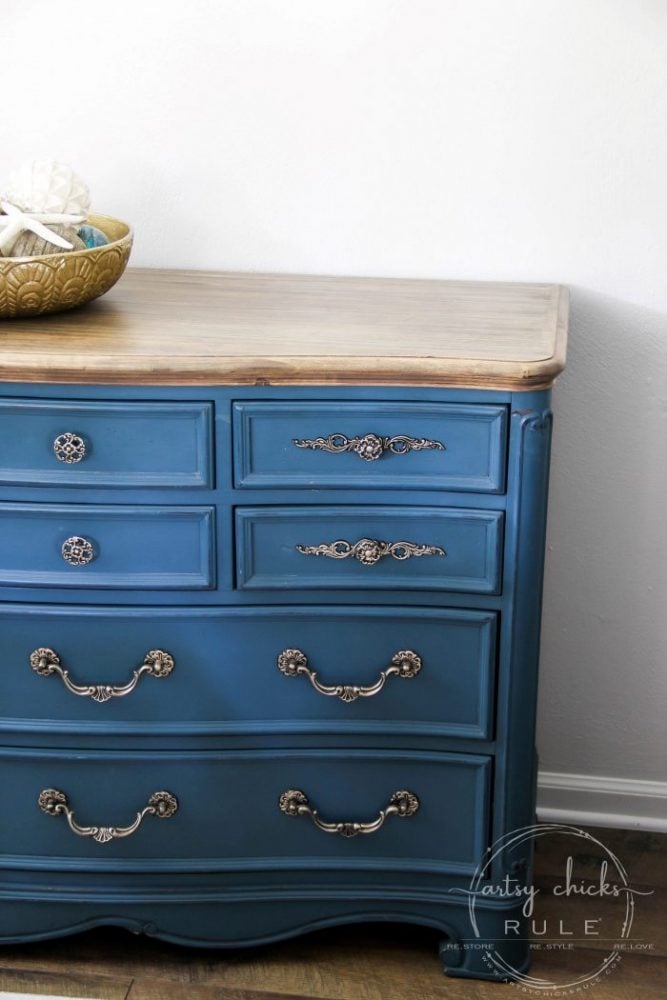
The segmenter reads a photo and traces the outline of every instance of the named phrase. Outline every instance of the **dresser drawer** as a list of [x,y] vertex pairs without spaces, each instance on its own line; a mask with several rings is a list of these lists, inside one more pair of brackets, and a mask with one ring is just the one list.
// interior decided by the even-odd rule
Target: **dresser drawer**
[[239,488],[393,488],[465,490],[497,493],[504,491],[507,415],[505,406],[432,403],[320,402],[241,402],[234,403],[235,481]]
[[186,488],[211,488],[213,484],[212,404],[205,402],[110,402],[0,399],[0,483],[15,485],[39,485],[59,487],[117,488],[130,487],[149,489],[181,487]]
[[0,507],[0,583],[6,586],[132,588],[158,589],[167,588],[204,589],[215,586],[214,509],[209,507],[112,506],[2,503]]
[[496,613],[461,610],[338,607],[334,608],[190,609],[104,609],[0,606],[3,660],[0,728],[66,732],[133,732],[170,734],[341,733],[438,735],[485,739],[491,736],[495,671]]
[[500,588],[503,514],[499,511],[483,511],[454,508],[339,506],[237,508],[236,515],[237,553],[237,586],[241,589],[291,589],[374,588],[448,590],[482,593],[498,593]]
[[[150,871],[308,869],[327,868],[473,872],[487,843],[491,760],[480,756],[404,751],[264,751],[119,753],[7,751],[0,752],[0,783],[5,820],[0,826],[0,865],[57,869],[76,868]],[[353,833],[350,823],[373,824],[394,801],[394,805],[375,831],[350,837],[317,828],[307,807],[317,810],[321,823],[347,825],[346,833]],[[137,823],[138,814],[150,803],[164,815],[145,814],[133,832],[119,838],[113,834]],[[84,831],[73,832],[63,810],[67,808],[74,813],[70,820]],[[412,798],[394,795],[406,791]]]

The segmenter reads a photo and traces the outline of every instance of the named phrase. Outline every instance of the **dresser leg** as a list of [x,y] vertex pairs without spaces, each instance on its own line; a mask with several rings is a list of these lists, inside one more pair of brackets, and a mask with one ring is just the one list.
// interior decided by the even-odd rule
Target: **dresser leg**
[[[462,925],[460,936],[454,933],[441,942],[438,952],[447,976],[509,982],[516,980],[529,969],[531,958],[530,943],[526,936],[525,921],[517,918],[513,909],[476,914],[479,936],[473,935],[470,926]],[[520,933],[515,933],[515,923],[519,923]]]

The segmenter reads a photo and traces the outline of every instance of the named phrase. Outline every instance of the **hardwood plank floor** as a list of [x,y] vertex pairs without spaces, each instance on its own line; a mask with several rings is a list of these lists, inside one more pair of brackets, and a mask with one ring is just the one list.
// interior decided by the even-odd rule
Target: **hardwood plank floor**
[[[444,978],[437,952],[440,935],[434,930],[406,925],[374,925],[338,927],[270,946],[234,952],[192,950],[132,935],[115,928],[98,929],[71,938],[0,949],[0,993],[87,998],[91,1000],[340,1000],[490,1000],[524,994],[495,983]],[[593,830],[589,831],[618,856],[627,870],[633,888],[653,894],[637,897],[631,943],[647,950],[624,953],[617,967],[584,991],[593,1000],[667,1000],[667,836],[629,831]],[[563,852],[572,854],[575,878],[593,886],[599,877],[600,854],[578,838],[562,846],[551,837],[538,841],[535,867],[540,899],[535,922],[563,920],[563,927],[576,929],[585,905],[579,898],[554,897],[550,889],[563,881]],[[608,943],[603,934],[584,937],[573,932],[573,948],[564,953],[547,950],[536,936],[532,975],[553,981],[593,971]],[[601,927],[617,922],[619,900],[605,899],[594,903]],[[546,1000],[559,993],[541,993]]]

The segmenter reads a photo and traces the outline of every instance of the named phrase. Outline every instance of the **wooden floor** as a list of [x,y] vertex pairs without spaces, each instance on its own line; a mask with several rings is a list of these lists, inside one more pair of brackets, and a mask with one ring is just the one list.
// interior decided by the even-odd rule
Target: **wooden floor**
[[[369,925],[323,931],[278,944],[233,953],[191,950],[131,935],[116,929],[100,929],[67,939],[0,949],[0,996],[30,994],[113,1000],[302,1000],[309,997],[338,1000],[494,1000],[527,995],[511,986],[443,977],[437,951],[440,935],[424,927]],[[592,830],[617,855],[627,870],[631,885],[654,894],[638,898],[632,936],[645,950],[625,954],[617,967],[603,981],[576,995],[596,1000],[667,1000],[667,835],[622,831]],[[563,983],[567,974],[592,971],[604,941],[562,953],[535,950],[531,974]],[[562,856],[551,847],[539,845],[536,857],[536,885],[544,890],[562,878]],[[585,843],[577,840],[573,851],[578,875],[595,877],[600,860],[585,851]],[[578,899],[558,900],[544,892],[549,915],[566,922],[577,914]],[[546,992],[541,997],[560,996],[564,993]]]

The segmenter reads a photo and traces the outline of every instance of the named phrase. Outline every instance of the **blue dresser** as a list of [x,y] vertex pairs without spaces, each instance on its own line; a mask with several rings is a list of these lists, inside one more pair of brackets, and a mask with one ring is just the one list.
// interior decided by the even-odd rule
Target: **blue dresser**
[[494,887],[530,883],[530,850],[512,847],[508,834],[534,822],[534,723],[550,434],[550,386],[565,362],[567,296],[556,286],[131,271],[107,298],[75,313],[6,323],[0,329],[0,643],[3,678],[1,717],[0,941],[31,941],[108,923],[187,945],[233,947],[270,941],[349,921],[406,921],[442,930],[442,959],[448,974],[506,980],[529,964],[521,898]]

